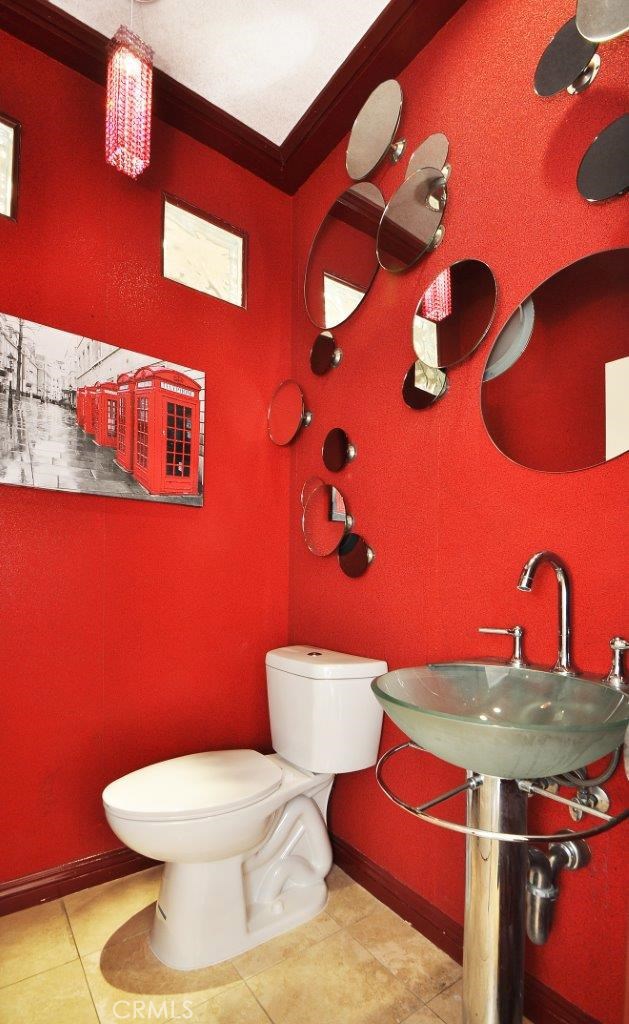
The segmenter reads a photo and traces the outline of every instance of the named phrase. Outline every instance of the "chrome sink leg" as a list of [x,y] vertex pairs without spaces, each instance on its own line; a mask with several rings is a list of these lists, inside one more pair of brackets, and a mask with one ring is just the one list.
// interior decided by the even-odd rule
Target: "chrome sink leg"
[[[463,1024],[522,1024],[526,897],[528,857],[526,844],[467,836],[463,982]],[[484,776],[483,784],[468,793],[467,824],[472,827],[501,832],[526,833],[527,798],[516,781]]]

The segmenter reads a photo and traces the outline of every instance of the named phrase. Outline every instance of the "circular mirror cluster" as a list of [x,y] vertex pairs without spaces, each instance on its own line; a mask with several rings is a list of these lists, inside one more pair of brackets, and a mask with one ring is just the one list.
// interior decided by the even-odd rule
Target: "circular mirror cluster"
[[352,531],[353,517],[349,514],[344,496],[335,486],[326,483],[318,477],[311,477],[304,484],[301,497],[303,509],[302,520],[302,530],[305,542],[310,552],[319,557],[326,557],[336,552],[341,570],[350,578],[357,578],[364,574],[375,557],[373,551],[362,537]]

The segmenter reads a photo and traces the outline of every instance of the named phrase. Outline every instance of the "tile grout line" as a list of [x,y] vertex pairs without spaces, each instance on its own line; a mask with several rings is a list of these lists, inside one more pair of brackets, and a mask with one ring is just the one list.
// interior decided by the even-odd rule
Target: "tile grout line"
[[250,987],[245,979],[242,980],[245,985],[248,992],[249,991],[256,1003],[260,1008],[266,1019],[272,1024],[276,1024],[268,1013],[264,1007],[260,1002],[255,993]]
[[91,1004],[92,1004],[97,1022],[101,1020],[87,976],[81,955],[80,955],[76,938],[72,926],[70,918],[65,902],[65,898],[61,897],[61,902],[66,920],[69,928],[73,943],[75,947],[81,971]]

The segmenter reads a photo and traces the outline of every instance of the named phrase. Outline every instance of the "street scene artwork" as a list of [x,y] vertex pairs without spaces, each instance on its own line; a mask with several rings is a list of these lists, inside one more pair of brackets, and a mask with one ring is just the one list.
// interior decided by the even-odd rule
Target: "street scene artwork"
[[196,506],[203,505],[203,468],[205,376],[203,372],[0,312],[0,483],[6,484]]

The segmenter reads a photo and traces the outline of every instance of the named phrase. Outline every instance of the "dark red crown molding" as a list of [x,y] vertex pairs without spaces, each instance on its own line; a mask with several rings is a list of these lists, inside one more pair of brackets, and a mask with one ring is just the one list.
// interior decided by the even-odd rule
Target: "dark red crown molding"
[[[288,194],[293,194],[348,131],[358,110],[371,90],[386,78],[395,77],[463,4],[466,0],[392,0],[282,144],[277,145],[159,70],[155,73],[155,113],[160,119],[221,153]],[[45,0],[0,0],[0,28],[100,84],[105,82],[107,38]]]

